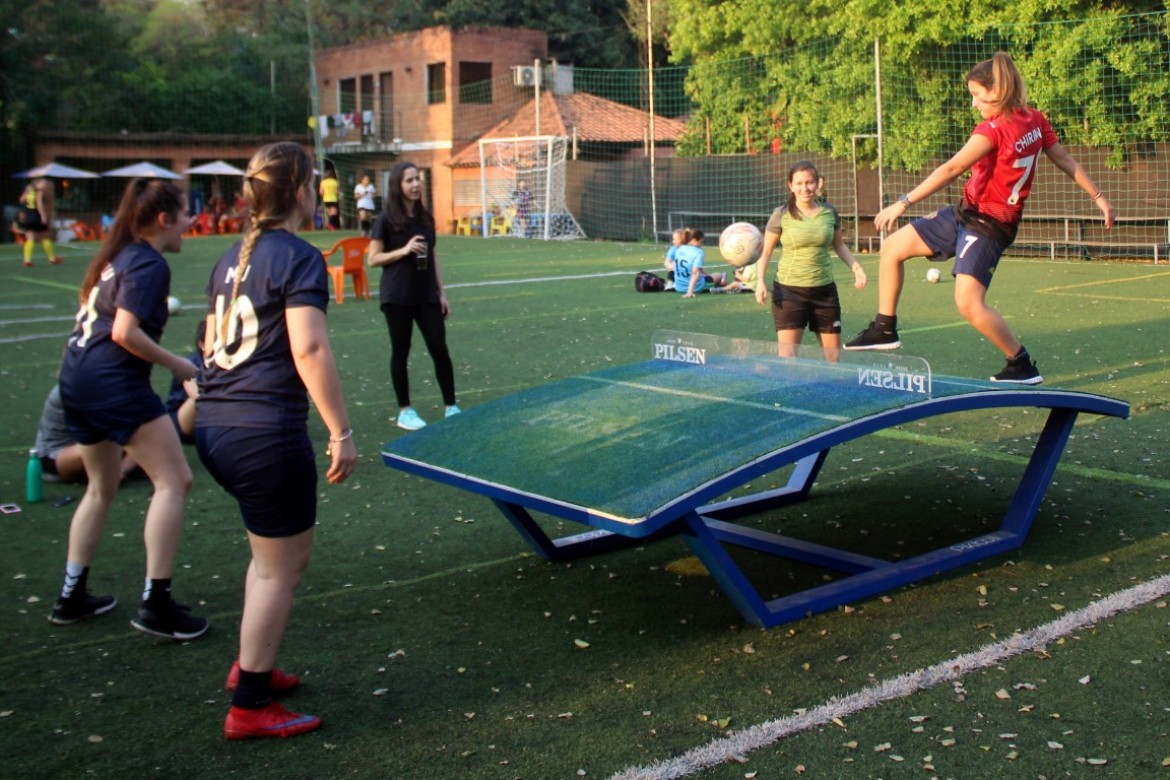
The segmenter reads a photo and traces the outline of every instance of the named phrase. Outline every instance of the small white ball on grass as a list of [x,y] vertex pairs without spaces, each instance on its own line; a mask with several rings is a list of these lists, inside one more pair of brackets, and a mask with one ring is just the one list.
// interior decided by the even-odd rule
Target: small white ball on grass
[[167,299],[167,306],[169,314],[173,315],[180,311],[181,307],[181,302],[179,298],[175,296],[169,296]]
[[939,269],[935,268],[930,268],[926,274],[926,280],[931,283],[939,283],[941,276]]

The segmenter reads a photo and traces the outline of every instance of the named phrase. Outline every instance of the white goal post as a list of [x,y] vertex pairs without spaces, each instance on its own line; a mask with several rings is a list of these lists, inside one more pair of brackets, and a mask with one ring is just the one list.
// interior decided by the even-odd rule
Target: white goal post
[[486,237],[499,235],[546,240],[568,240],[586,237],[576,219],[566,206],[566,163],[569,138],[561,135],[479,139],[479,152],[481,191],[481,214],[496,215],[496,220],[483,219],[482,234]]

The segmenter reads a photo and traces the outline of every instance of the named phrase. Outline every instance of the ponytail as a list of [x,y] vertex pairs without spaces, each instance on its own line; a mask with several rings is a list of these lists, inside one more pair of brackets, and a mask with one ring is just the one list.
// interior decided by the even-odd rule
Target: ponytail
[[122,250],[135,241],[145,240],[156,231],[158,215],[165,214],[176,220],[184,205],[183,191],[174,182],[158,179],[135,178],[126,187],[115,215],[114,221],[100,248],[88,267],[80,290],[80,300],[83,305],[98,282],[104,270]]
[[1022,75],[1012,59],[1006,52],[998,51],[989,59],[978,63],[968,72],[967,81],[976,82],[996,95],[996,108],[999,116],[1010,118],[1012,114],[1027,107],[1026,89]]

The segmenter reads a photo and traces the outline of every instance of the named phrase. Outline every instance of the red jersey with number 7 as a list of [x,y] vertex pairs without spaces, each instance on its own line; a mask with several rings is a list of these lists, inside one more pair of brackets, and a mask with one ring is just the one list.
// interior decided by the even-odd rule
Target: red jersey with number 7
[[1024,203],[1029,194],[1039,159],[1043,151],[1057,143],[1058,139],[1044,115],[1036,109],[1029,108],[1012,113],[1010,120],[1000,117],[986,120],[977,126],[972,133],[986,136],[993,144],[993,150],[972,166],[971,175],[964,188],[963,199],[977,211],[1007,225],[1017,225],[1021,219]]

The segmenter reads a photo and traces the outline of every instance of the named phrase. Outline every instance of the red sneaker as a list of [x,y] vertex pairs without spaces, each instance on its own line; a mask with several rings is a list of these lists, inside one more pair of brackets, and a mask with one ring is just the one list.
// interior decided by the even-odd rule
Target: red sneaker
[[[299,677],[276,668],[271,671],[270,688],[273,693],[283,693],[299,687]],[[225,690],[234,691],[238,685],[240,665],[238,659],[233,663],[225,684]]]
[[304,734],[315,730],[322,725],[319,717],[290,712],[277,702],[272,702],[261,709],[246,709],[233,706],[229,711],[224,724],[224,734],[227,739],[232,740],[267,737],[279,737],[284,738]]
[[50,264],[58,265],[63,263],[63,257],[59,256],[54,256],[49,260]]

